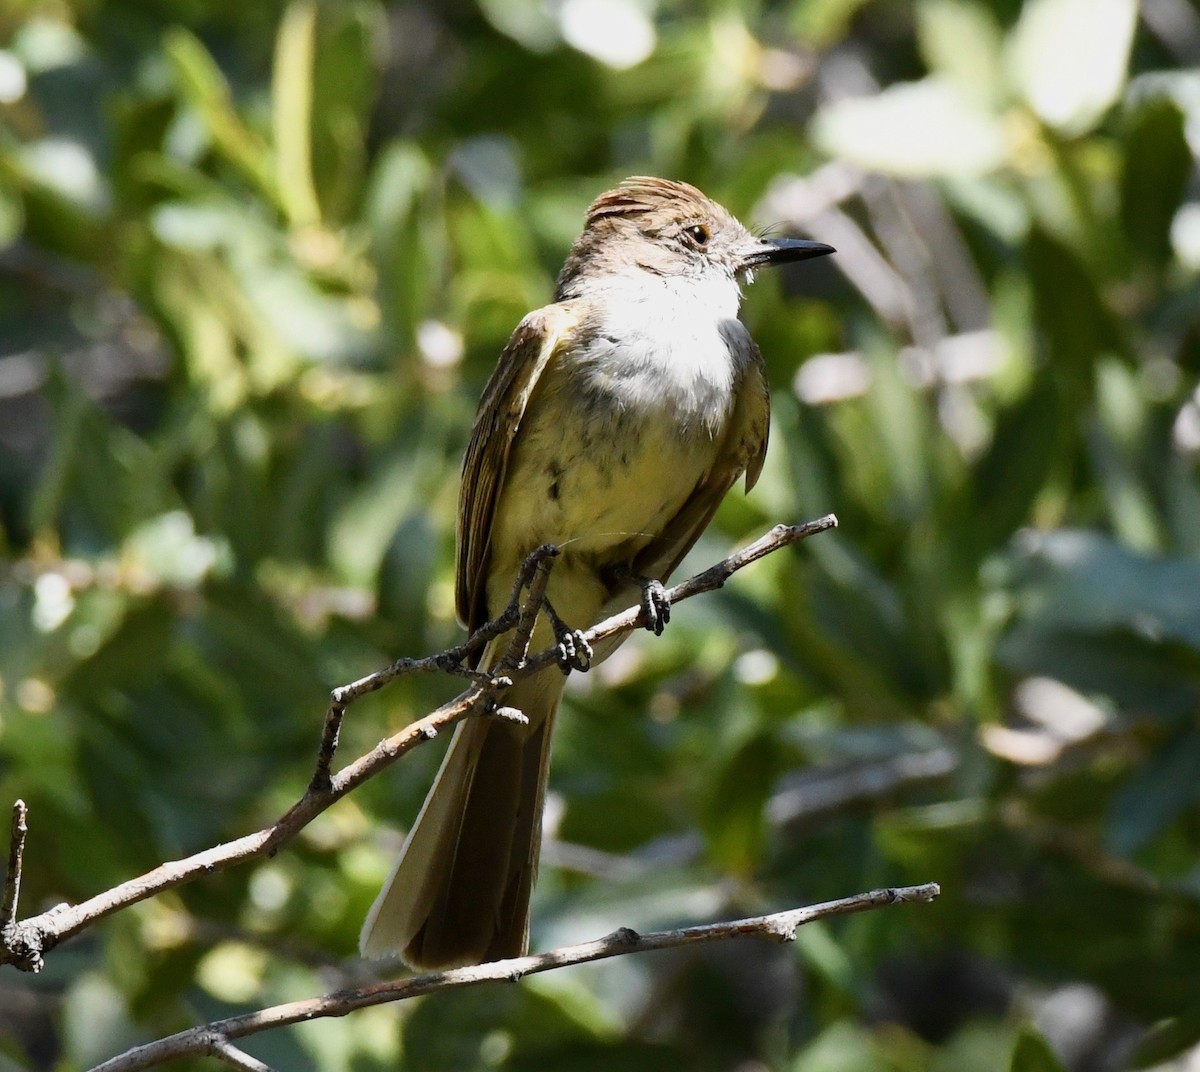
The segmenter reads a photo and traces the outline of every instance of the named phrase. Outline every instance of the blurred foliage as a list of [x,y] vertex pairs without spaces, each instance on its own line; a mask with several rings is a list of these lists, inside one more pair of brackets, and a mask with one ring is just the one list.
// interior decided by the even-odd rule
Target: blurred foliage
[[[621,960],[262,1035],[246,1048],[279,1069],[723,1069],[848,1072],[1181,1068],[1200,1039],[1200,94],[1200,8],[1191,0],[635,0],[265,0],[9,0],[0,12],[0,794],[31,805],[24,909],[71,900],[269,821],[304,789],[328,688],[387,662],[455,642],[451,571],[457,468],[481,385],[517,319],[544,300],[588,199],[627,173],[686,177],[757,226],[802,230],[840,247],[838,257],[755,283],[744,306],[775,386],[771,456],[753,496],[732,496],[690,563],[701,566],[772,523],[837,512],[842,528],[756,566],[718,595],[689,603],[662,639],[640,638],[571,689],[556,748],[550,838],[534,910],[534,946],[819,901],[879,885],[939,880],[942,900],[803,929],[791,948],[746,944]],[[42,976],[0,978],[0,1067],[73,1069],[201,1020],[363,980],[355,933],[438,761],[430,746],[333,809],[275,860],[218,875],[125,912],[53,953]],[[449,681],[397,684],[351,712],[341,747],[349,757],[454,691]]]

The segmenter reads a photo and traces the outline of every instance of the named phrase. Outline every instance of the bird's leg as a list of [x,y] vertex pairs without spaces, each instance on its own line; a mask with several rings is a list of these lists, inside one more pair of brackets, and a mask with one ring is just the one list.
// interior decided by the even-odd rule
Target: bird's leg
[[645,628],[660,637],[670,619],[671,603],[664,586],[660,580],[635,573],[632,567],[622,566],[613,571],[613,575],[618,582],[636,585],[641,589],[641,598],[640,602]]
[[656,578],[633,578],[641,585],[641,606],[645,621],[645,628],[654,632],[656,636],[660,636],[670,619],[671,604],[663,584]]
[[592,647],[585,637],[583,631],[571,628],[561,619],[547,598],[543,603],[553,630],[558,648],[558,665],[565,675],[573,669],[584,673],[590,669],[593,653]]

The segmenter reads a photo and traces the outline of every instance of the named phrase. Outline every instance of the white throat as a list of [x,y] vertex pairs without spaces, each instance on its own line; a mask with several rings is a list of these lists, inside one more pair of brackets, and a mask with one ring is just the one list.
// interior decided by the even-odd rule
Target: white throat
[[737,283],[724,273],[712,272],[699,276],[660,276],[641,271],[635,275],[614,275],[595,279],[588,297],[593,300],[597,331],[585,354],[581,371],[591,387],[611,395],[618,406],[632,412],[661,413],[664,402],[670,403],[681,425],[716,431],[730,414],[738,374],[753,349],[745,329],[736,318],[741,296]]

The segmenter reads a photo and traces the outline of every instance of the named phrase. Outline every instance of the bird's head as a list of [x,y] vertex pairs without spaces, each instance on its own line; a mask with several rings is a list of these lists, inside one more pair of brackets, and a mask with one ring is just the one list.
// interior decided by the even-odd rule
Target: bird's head
[[576,297],[594,281],[611,275],[644,272],[660,277],[693,278],[711,281],[726,279],[733,285],[750,279],[755,269],[834,253],[832,246],[806,240],[766,238],[754,235],[727,210],[687,183],[651,177],[631,177],[596,199],[588,209],[584,226],[558,278],[557,298]]

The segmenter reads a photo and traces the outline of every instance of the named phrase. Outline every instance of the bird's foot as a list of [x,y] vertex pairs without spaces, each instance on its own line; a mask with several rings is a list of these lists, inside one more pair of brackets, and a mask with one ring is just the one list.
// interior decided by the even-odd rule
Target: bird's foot
[[558,616],[547,600],[546,610],[554,632],[558,650],[558,664],[564,675],[574,669],[584,673],[590,669],[593,657],[593,649],[581,630],[571,628]]
[[642,578],[639,583],[641,584],[641,605],[645,628],[660,636],[670,619],[671,603],[663,584],[657,579]]
[[584,673],[590,669],[594,651],[581,630],[567,629],[558,636],[558,645],[559,653],[558,660],[560,668],[566,673],[573,669]]

